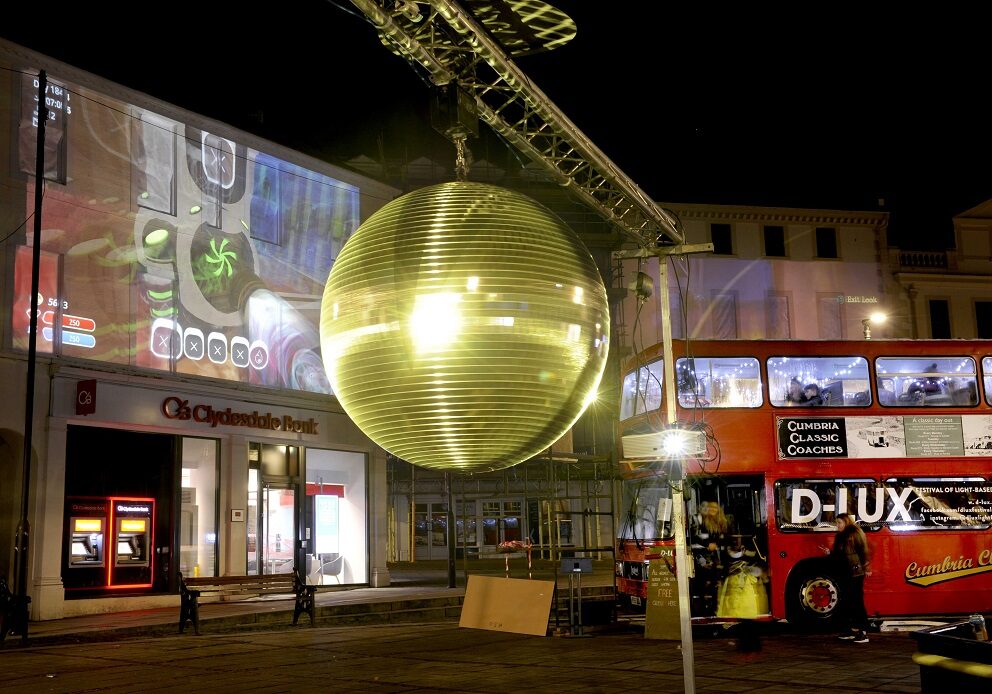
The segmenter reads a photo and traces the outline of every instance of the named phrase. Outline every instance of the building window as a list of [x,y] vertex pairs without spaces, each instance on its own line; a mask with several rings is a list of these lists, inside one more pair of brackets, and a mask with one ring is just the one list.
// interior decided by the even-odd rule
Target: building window
[[786,257],[784,226],[766,226],[763,227],[765,256],[774,257]]
[[988,339],[992,338],[992,302],[986,301],[977,301],[975,306],[977,338],[982,339]]
[[185,576],[217,576],[217,543],[218,445],[217,440],[185,437],[182,440],[180,538],[179,570]]
[[713,254],[722,255],[733,255],[733,248],[731,228],[730,224],[715,223],[710,225],[711,239],[714,246]]
[[838,258],[836,229],[831,227],[819,227],[815,229],[816,255],[819,258]]
[[132,164],[133,168],[131,183],[133,197],[138,206],[173,216],[176,214],[176,159],[174,126],[172,122],[149,112],[140,112],[131,121]]
[[521,527],[522,505],[521,501],[483,501],[483,543],[490,546],[497,545],[502,542],[517,541],[521,539]]
[[825,339],[843,339],[842,324],[842,305],[835,294],[822,294],[817,296],[817,315],[819,327],[819,337]]
[[671,331],[673,339],[684,339],[686,332],[687,317],[684,313],[685,307],[683,303],[681,295],[676,292],[670,295],[670,304],[671,308],[670,319]]
[[951,339],[949,312],[949,302],[946,300],[929,300],[929,306],[931,333],[931,338],[936,339]]
[[[308,558],[308,575],[310,583],[320,585],[366,582],[368,575],[368,558],[367,535],[368,520],[367,499],[367,459],[364,453],[308,448],[305,452],[305,498],[302,505],[305,520],[304,527],[309,529]],[[446,532],[442,532],[442,544],[446,544]]]
[[736,339],[738,335],[738,329],[736,295],[729,293],[721,293],[713,295],[711,316],[712,334],[714,339]]
[[791,339],[791,327],[789,297],[781,294],[768,294],[766,303],[767,309],[767,334],[769,339]]

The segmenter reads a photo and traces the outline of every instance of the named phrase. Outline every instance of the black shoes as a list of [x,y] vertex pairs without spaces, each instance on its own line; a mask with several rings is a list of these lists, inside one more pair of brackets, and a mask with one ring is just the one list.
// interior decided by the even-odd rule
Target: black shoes
[[837,638],[840,640],[852,641],[854,643],[862,644],[870,642],[865,631],[853,631],[852,632],[839,635]]

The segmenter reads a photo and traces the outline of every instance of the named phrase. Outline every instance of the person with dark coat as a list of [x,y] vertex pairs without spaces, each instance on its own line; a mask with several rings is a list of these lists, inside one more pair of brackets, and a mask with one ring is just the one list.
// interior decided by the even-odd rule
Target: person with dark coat
[[726,573],[726,553],[734,532],[732,519],[726,515],[721,505],[716,500],[703,500],[699,505],[699,512],[690,521],[690,546],[697,565],[694,580],[694,592],[698,597],[697,616],[711,616],[716,613],[718,588]]
[[794,406],[805,404],[806,398],[802,382],[797,378],[793,377],[788,385],[785,397],[785,404]]
[[866,576],[870,574],[870,551],[866,535],[858,525],[853,515],[849,513],[842,513],[837,516],[835,521],[837,529],[830,555],[835,563],[842,581],[841,594],[842,623],[848,629],[837,637],[860,644],[869,642],[867,634],[868,617],[864,602],[864,583]]
[[816,383],[812,382],[805,386],[804,391],[805,404],[808,406],[819,406],[824,404],[825,400],[820,391],[819,387]]

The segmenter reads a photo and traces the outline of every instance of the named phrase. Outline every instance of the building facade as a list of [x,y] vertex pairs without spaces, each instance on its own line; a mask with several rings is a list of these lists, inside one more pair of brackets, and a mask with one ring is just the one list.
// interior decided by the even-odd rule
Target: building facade
[[[680,218],[687,244],[713,243],[713,253],[700,253],[669,262],[668,275],[673,337],[695,339],[862,339],[862,320],[875,311],[892,312],[885,266],[885,231],[888,221],[888,213],[714,205],[662,204]],[[657,259],[624,261],[618,271],[620,281],[630,290],[622,305],[622,332],[629,341],[626,346],[635,351],[663,340],[659,300],[660,273]],[[641,300],[637,297],[638,272],[648,276],[640,281],[651,288],[651,296]]]
[[890,285],[889,293],[901,306],[899,312],[904,318],[899,334],[915,338],[992,338],[992,224],[992,199],[955,216],[953,220],[955,247],[941,251],[911,251],[889,248]]
[[[319,306],[332,261],[359,223],[400,191],[250,136],[4,42],[0,46],[0,147],[4,163],[0,188],[3,314],[0,323],[0,381],[10,405],[0,413],[0,575],[15,580],[15,528],[25,518],[31,529],[25,589],[31,597],[32,620],[178,603],[178,577],[302,571],[315,584],[389,585],[385,513],[387,457],[347,418],[331,393],[319,352]],[[35,210],[39,98],[47,107],[41,216]],[[33,384],[28,382],[34,256],[38,263],[36,355]],[[33,412],[25,416],[28,388],[33,389]],[[30,452],[24,456],[26,422],[30,422]],[[27,509],[20,502],[27,479]]]

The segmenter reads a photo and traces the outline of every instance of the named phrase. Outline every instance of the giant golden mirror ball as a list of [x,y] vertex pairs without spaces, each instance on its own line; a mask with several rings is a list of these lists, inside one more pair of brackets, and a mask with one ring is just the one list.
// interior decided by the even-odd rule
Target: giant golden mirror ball
[[333,390],[346,412],[373,441],[397,457],[424,468],[470,472],[502,469],[517,464],[548,448],[570,428],[597,390],[606,362],[609,338],[609,318],[606,291],[596,265],[580,239],[554,213],[525,195],[494,186],[470,182],[451,182],[416,190],[388,203],[364,222],[347,242],[333,266],[322,299],[320,325],[322,356]]

